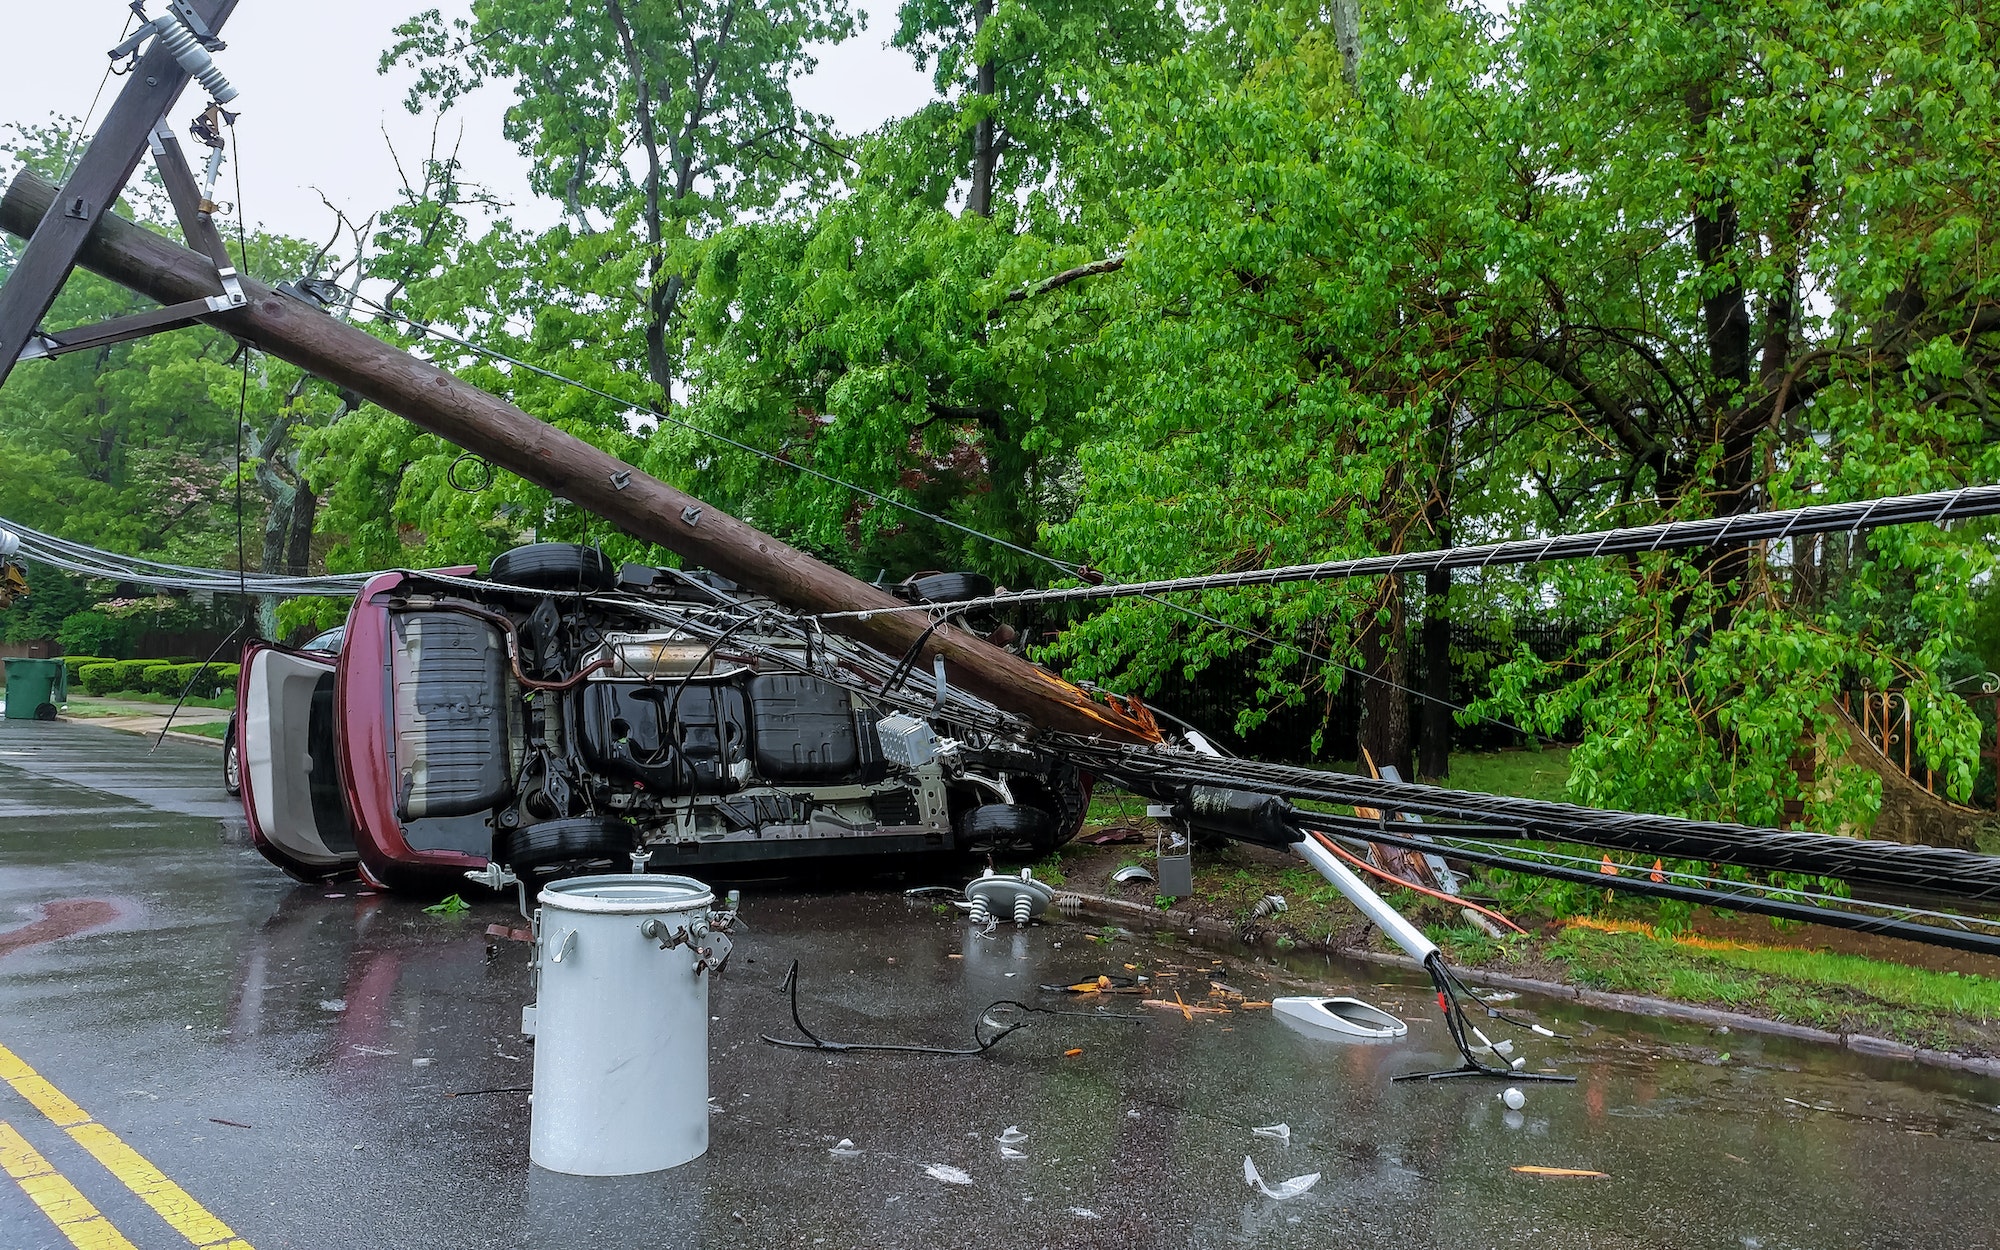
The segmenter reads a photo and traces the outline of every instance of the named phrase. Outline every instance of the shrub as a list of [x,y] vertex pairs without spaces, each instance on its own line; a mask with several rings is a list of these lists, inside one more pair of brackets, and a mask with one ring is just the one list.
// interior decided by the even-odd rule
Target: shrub
[[74,687],[80,683],[80,669],[86,665],[113,662],[103,657],[76,655],[61,656],[69,683]]
[[102,661],[81,666],[79,673],[79,682],[85,693],[94,696],[108,695],[121,688],[117,683],[123,674],[124,662],[116,661]]
[[144,671],[145,689],[155,694],[179,698],[185,692],[188,697],[211,700],[226,691],[233,690],[238,676],[237,665],[191,663],[155,664]]
[[63,620],[57,631],[57,640],[63,651],[88,657],[101,654],[113,655],[129,649],[132,631],[130,623],[94,609],[73,614]]
[[143,692],[146,688],[143,673],[160,662],[153,660],[125,660],[118,662],[117,685],[113,691]]
[[154,694],[178,697],[186,686],[194,665],[169,662],[155,662],[143,671],[141,678],[143,685],[139,688]]

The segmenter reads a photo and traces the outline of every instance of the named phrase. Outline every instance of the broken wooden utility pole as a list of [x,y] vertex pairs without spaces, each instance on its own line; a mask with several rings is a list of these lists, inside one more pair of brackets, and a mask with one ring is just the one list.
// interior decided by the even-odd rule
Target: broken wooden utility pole
[[[630,535],[669,550],[802,612],[844,612],[902,606],[902,601],[835,569],[388,343],[245,277],[243,306],[199,319],[408,419],[414,424],[604,518]],[[1160,740],[1148,714],[1101,701],[1045,670],[948,623],[931,631],[923,613],[888,612],[831,618],[826,626],[897,657],[921,646],[921,657],[943,656],[950,681],[1044,729],[1096,736],[1121,743]],[[214,261],[114,215],[106,215],[80,251],[79,263],[113,281],[169,306],[203,297],[215,289]],[[20,235],[33,231],[57,201],[57,188],[31,172],[22,173],[0,201],[0,227]]]

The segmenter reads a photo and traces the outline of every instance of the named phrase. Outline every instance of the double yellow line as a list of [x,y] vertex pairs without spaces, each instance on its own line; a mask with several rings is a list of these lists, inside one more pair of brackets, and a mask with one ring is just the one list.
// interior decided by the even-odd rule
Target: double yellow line
[[[13,1053],[0,1044],[0,1079],[64,1131],[198,1250],[253,1250],[248,1244],[163,1173]],[[0,1170],[7,1172],[78,1250],[135,1250],[130,1241],[10,1125],[0,1121]]]

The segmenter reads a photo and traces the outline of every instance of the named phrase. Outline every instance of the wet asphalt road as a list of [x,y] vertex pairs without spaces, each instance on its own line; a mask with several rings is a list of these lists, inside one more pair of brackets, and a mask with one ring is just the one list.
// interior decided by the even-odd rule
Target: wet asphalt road
[[[1269,993],[1271,965],[1148,935],[1098,944],[1088,922],[978,938],[959,920],[905,905],[897,891],[751,887],[734,961],[713,988],[711,1152],[662,1177],[587,1182],[529,1168],[526,1095],[501,1091],[528,1084],[532,1053],[517,1028],[528,985],[524,945],[483,935],[513,907],[484,899],[467,917],[428,917],[418,901],[294,885],[218,832],[236,808],[220,791],[217,751],[74,726],[0,721],[0,952],[17,926],[75,916],[100,926],[0,953],[0,1040],[256,1247],[897,1246],[1981,1247],[1999,1245],[2000,1089],[1994,1082],[1786,1043],[1606,1015],[1564,1016],[1574,1044],[1529,1039],[1526,1054],[1582,1078],[1576,1086],[1528,1086],[1525,1111],[1509,1115],[1488,1083],[1389,1084],[1390,1074],[1447,1065],[1446,1040],[1423,988],[1356,965],[1317,968],[1318,984],[1372,999],[1412,1021],[1409,1039],[1391,1046],[1343,1045],[1301,1037],[1265,1012],[1197,1018],[1113,1002],[1140,1022],[1045,1016],[980,1059],[774,1050],[756,1036],[791,1032],[779,984],[791,960],[801,961],[805,1021],[828,1038],[960,1044],[983,1005],[1005,996],[1069,1007],[1035,985],[1133,965],[1173,972],[1194,1002],[1212,970],[1252,993]],[[142,1250],[190,1244],[16,1092],[0,1084],[0,1120],[12,1125]],[[29,1250],[70,1245],[14,1182],[0,1178],[0,1248]],[[1273,1203],[1244,1186],[1246,1153],[1270,1180],[1323,1172],[1305,1197]],[[1509,1170],[1521,1164],[1603,1170],[1605,1180],[1543,1180]],[[1019,1125],[1026,1159],[1004,1160],[994,1137]],[[963,1169],[971,1185],[948,1185],[923,1175],[931,1163]],[[1290,1146],[1252,1136],[1251,1126],[1288,1122]],[[828,1150],[844,1137],[862,1152],[844,1160]]]

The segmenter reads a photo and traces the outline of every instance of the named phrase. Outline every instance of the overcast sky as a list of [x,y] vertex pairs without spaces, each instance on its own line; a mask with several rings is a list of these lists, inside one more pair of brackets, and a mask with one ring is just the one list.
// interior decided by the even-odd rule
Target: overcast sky
[[[415,12],[435,7],[452,16],[469,12],[469,0],[341,0],[313,5],[289,0],[244,0],[224,31],[229,46],[217,63],[243,94],[231,107],[242,111],[237,130],[243,153],[243,197],[251,222],[285,233],[324,241],[334,222],[315,188],[358,217],[390,204],[399,186],[383,131],[406,162],[421,161],[429,145],[429,122],[409,115],[402,103],[411,75],[379,75],[375,69],[392,27]],[[130,11],[124,0],[65,0],[61,4],[0,0],[9,64],[0,77],[0,124],[45,122],[55,113],[81,117],[89,107]],[[841,46],[821,51],[819,71],[794,89],[803,107],[832,116],[843,132],[856,133],[922,106],[930,85],[905,54],[885,46],[894,24],[894,0],[878,0],[865,31]],[[463,129],[460,156],[469,177],[519,205],[511,214],[520,225],[551,225],[557,216],[552,204],[531,200],[525,178],[526,160],[500,135],[500,119],[512,95],[505,87],[488,87],[455,109],[441,146]],[[187,121],[206,100],[194,85],[172,112],[173,127],[185,137]],[[100,120],[123,81],[113,77],[95,107]],[[233,196],[232,173],[225,170],[219,200]]]

